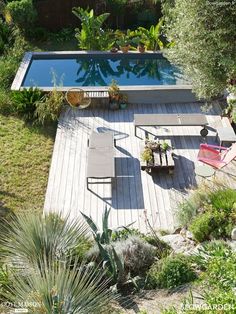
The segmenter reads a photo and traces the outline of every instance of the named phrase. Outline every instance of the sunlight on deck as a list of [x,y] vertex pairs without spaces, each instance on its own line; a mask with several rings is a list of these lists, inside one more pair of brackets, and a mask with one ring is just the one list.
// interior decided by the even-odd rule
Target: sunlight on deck
[[[186,196],[189,190],[194,187],[203,179],[196,176],[194,170],[195,164],[201,164],[197,160],[198,149],[202,139],[199,133],[201,127],[150,127],[138,129],[138,135],[144,139],[144,129],[150,132],[150,136],[156,136],[161,139],[170,139],[172,143],[176,157],[174,175],[164,171],[152,175],[140,170],[140,139],[134,136],[133,113],[201,113],[200,104],[167,104],[165,105],[130,105],[127,110],[112,111],[100,109],[81,110],[68,108],[62,115],[59,122],[49,177],[44,208],[45,212],[61,212],[65,215],[69,215],[71,219],[80,216],[80,211],[90,215],[100,224],[103,211],[106,205],[111,208],[110,221],[112,228],[133,223],[133,227],[139,228],[143,232],[147,231],[147,220],[156,229],[173,230],[176,225],[175,213],[178,205]],[[91,131],[102,132],[114,131],[117,146],[116,151],[116,181],[112,188],[108,180],[104,180],[104,184],[92,184],[90,187],[92,191],[87,190],[86,183],[87,141]],[[215,144],[216,127],[228,126],[228,121],[219,116],[220,108],[216,107],[206,114],[209,125],[208,143]],[[236,187],[236,181],[234,175],[236,166],[234,162],[217,173],[217,177],[223,177],[226,184],[230,184]]]

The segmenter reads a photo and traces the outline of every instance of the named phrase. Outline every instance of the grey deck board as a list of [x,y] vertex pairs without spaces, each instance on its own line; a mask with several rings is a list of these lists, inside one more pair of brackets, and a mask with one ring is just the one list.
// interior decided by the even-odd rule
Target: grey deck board
[[[145,232],[149,231],[147,221],[156,229],[162,229],[171,230],[175,228],[176,224],[175,212],[179,202],[186,197],[190,189],[203,181],[194,175],[194,166],[201,163],[196,160],[199,147],[202,140],[199,134],[200,127],[144,127],[137,130],[138,135],[144,138],[144,130],[148,131],[152,138],[156,136],[161,139],[170,139],[175,148],[176,160],[174,174],[170,176],[167,172],[161,171],[153,175],[140,170],[140,139],[134,136],[133,113],[201,113],[200,104],[168,104],[154,105],[130,105],[126,110],[112,111],[105,109],[81,110],[68,108],[60,117],[54,147],[45,199],[44,212],[60,212],[64,215],[68,215],[72,219],[79,217],[81,211],[93,217],[100,226],[105,206],[111,207],[110,221],[111,227],[117,227],[134,222],[133,226]],[[114,131],[117,145],[116,154],[116,170],[117,176],[113,188],[108,180],[104,180],[104,184],[91,184],[92,193],[86,187],[87,139],[92,131],[101,132]],[[222,126],[228,126],[228,120],[219,117],[220,109],[216,106],[207,113],[207,118],[210,128],[207,140],[208,144],[215,144],[215,128]],[[216,173],[218,179],[236,189],[236,177],[232,174],[236,173],[236,161]]]

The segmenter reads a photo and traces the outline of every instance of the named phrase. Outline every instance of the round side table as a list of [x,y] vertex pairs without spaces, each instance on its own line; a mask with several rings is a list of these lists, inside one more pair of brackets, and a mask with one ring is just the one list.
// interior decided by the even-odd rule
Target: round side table
[[200,165],[195,167],[195,174],[203,178],[205,178],[213,176],[215,174],[215,170],[211,166],[205,165]]

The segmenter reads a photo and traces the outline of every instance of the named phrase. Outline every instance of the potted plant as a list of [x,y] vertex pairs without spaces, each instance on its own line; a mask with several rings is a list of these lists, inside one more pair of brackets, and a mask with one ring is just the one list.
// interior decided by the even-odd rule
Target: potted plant
[[120,109],[126,109],[128,104],[128,98],[127,94],[121,94],[120,97]]
[[142,153],[141,154],[141,158],[145,163],[146,161],[147,165],[153,164],[153,153],[151,149],[146,147]]
[[118,85],[116,81],[113,79],[108,89],[109,99],[109,105],[111,110],[115,110],[119,109],[120,97],[120,90]]
[[130,48],[130,43],[128,39],[127,39],[125,35],[124,37],[118,40],[117,43],[119,45],[120,49],[123,53],[128,53],[128,52]]
[[160,143],[155,141],[151,141],[147,140],[145,143],[145,146],[153,151],[155,151],[159,149],[160,147]]
[[144,53],[146,49],[144,41],[140,40],[138,45],[137,49],[140,53]]
[[114,44],[110,50],[110,52],[115,53],[119,52],[118,51],[118,47],[115,45]]
[[166,151],[170,149],[170,146],[167,142],[163,141],[162,145],[161,143],[161,148],[164,153],[166,153]]

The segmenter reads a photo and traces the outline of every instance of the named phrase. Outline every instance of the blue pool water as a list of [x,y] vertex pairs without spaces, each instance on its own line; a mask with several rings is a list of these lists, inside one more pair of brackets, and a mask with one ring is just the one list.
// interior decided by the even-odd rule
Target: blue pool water
[[29,86],[48,87],[54,86],[54,81],[53,77],[56,77],[56,85],[60,85],[68,87],[81,86],[108,86],[114,78],[120,86],[151,85],[172,85],[187,84],[180,71],[165,58],[159,54],[133,54],[85,55],[81,55],[69,56],[52,56],[46,57],[34,56],[30,64],[23,82],[22,86],[29,87]]

